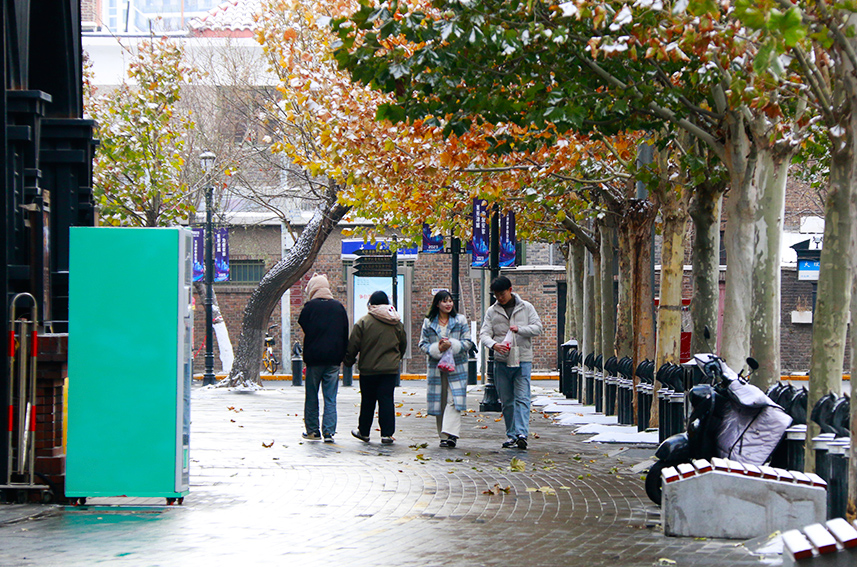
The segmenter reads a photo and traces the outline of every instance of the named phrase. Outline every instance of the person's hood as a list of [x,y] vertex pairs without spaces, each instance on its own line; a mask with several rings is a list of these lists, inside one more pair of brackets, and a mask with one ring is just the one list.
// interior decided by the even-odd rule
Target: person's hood
[[333,299],[329,282],[326,276],[322,274],[313,274],[306,287],[307,301],[315,299]]
[[379,321],[393,325],[401,321],[400,316],[393,306],[388,304],[382,305],[370,305],[368,308],[368,312]]

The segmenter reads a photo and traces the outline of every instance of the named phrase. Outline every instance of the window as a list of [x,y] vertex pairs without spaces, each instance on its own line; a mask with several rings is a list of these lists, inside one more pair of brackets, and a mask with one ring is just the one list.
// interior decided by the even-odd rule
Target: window
[[261,280],[265,273],[264,260],[233,260],[230,261],[229,272],[229,281],[235,283],[256,283]]

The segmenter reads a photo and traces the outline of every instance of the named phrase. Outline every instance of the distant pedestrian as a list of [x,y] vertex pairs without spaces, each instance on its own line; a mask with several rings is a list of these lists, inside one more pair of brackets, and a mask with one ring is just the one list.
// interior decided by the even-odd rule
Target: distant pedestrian
[[[436,416],[436,424],[441,447],[454,448],[460,435],[462,413],[466,410],[467,367],[468,353],[473,347],[466,317],[457,313],[450,292],[441,289],[434,297],[427,315],[423,322],[419,347],[427,356],[427,414]],[[441,369],[438,365],[444,355],[450,352],[454,363],[454,370]]]
[[375,291],[370,297],[368,304],[368,313],[355,323],[350,335],[344,361],[345,365],[353,365],[357,360],[361,395],[361,405],[357,429],[352,430],[352,436],[369,443],[376,404],[378,409],[378,419],[381,432],[381,443],[390,444],[394,443],[395,417],[393,395],[399,371],[400,362],[407,348],[407,336],[399,315],[393,306],[389,304],[389,298],[384,291]]
[[[337,424],[336,400],[339,383],[340,365],[344,357],[348,341],[348,318],[346,310],[340,302],[333,298],[326,275],[314,274],[308,282],[306,290],[307,301],[300,313],[298,322],[304,333],[303,359],[305,364],[305,400],[304,411],[305,431],[302,435],[305,439],[316,440],[323,438],[325,442],[333,442]],[[324,401],[324,410],[320,433],[319,431],[319,391],[320,387]]]
[[501,445],[505,448],[515,447],[526,450],[529,427],[530,403],[530,385],[533,355],[531,338],[542,333],[543,327],[535,308],[513,291],[511,282],[506,276],[499,276],[489,286],[497,301],[486,310],[479,338],[484,346],[494,350],[494,379],[502,405],[502,412],[505,423],[507,440]]

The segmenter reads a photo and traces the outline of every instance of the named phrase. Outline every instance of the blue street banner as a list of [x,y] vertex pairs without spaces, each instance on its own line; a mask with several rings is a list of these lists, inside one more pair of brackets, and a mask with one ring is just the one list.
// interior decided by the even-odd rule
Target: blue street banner
[[500,240],[499,263],[500,267],[514,267],[516,258],[516,245],[515,216],[513,211],[511,211],[500,217]]
[[[228,228],[216,228],[213,232],[214,277],[213,282],[224,282],[229,280],[229,259]],[[193,281],[203,281],[204,276],[205,233],[204,228],[193,228]]]
[[423,223],[422,232],[422,253],[444,253],[444,238],[442,234],[433,235],[430,225],[426,223]]
[[489,259],[489,246],[490,238],[488,216],[488,203],[485,199],[475,198],[473,202],[473,226],[472,249],[472,260],[471,265],[474,267],[487,267]]

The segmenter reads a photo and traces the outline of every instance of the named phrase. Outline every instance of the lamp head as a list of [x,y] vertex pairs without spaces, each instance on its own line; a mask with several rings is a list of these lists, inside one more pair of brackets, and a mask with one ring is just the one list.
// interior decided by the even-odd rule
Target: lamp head
[[213,166],[216,157],[214,153],[210,151],[206,151],[199,155],[199,158],[201,162],[202,168],[205,173],[209,173]]

